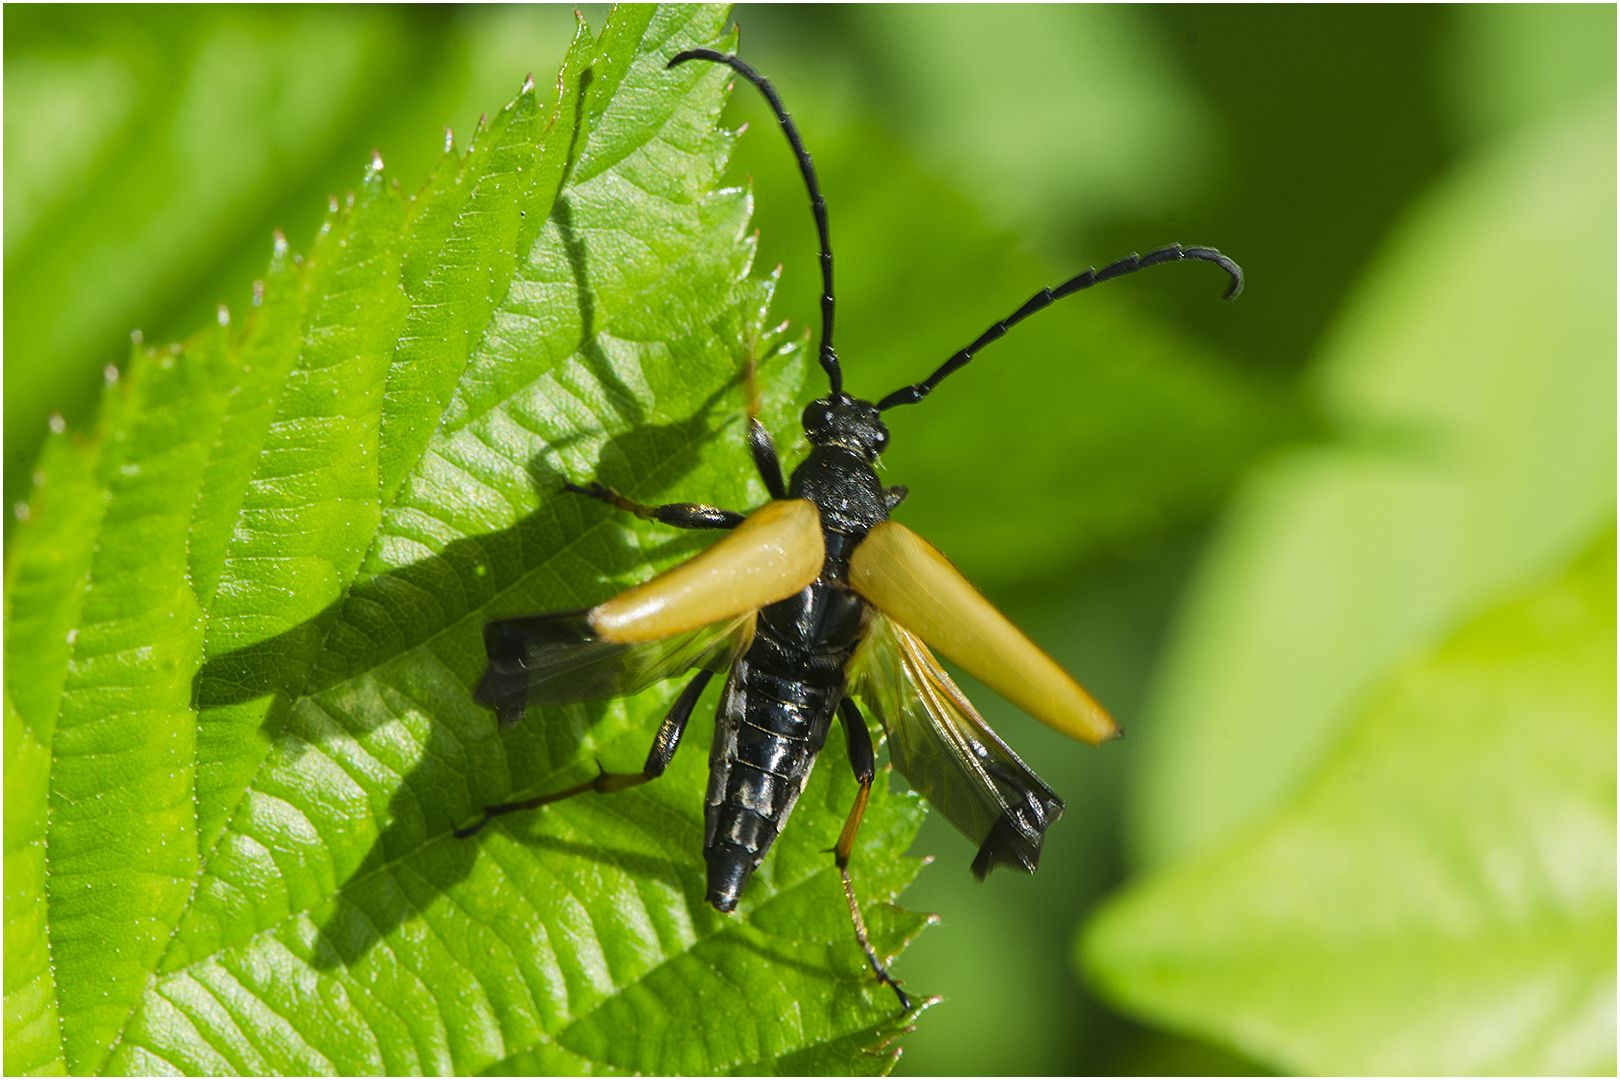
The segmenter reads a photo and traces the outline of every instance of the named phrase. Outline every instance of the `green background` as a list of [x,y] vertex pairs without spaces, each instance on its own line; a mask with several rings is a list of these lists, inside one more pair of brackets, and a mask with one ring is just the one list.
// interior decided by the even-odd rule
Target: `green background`
[[[1336,769],[1378,752],[1429,754],[1463,803],[1480,776],[1522,792],[1531,817],[1565,795],[1447,751],[1492,731],[1458,724],[1408,748],[1366,735],[1403,709],[1433,719],[1460,709],[1424,699],[1469,650],[1517,648],[1533,714],[1543,652],[1590,674],[1589,650],[1502,630],[1520,609],[1575,590],[1566,568],[1594,543],[1611,561],[1614,488],[1613,8],[744,8],[737,9],[743,54],[775,80],[818,160],[838,254],[839,345],[851,391],[874,397],[924,373],[1034,291],[1091,264],[1174,241],[1218,246],[1246,267],[1249,291],[1229,306],[1207,267],[1166,268],[1068,302],[1019,329],[920,406],[893,414],[886,478],[913,490],[901,517],[931,539],[1114,711],[1130,737],[1097,751],[1067,743],[968,683],[987,718],[1069,803],[1035,878],[970,879],[971,845],[931,817],[912,852],[937,857],[901,902],[942,916],[896,967],[912,990],[945,998],[904,1042],[903,1073],[1604,1069],[1566,1036],[1567,1056],[1401,1058],[1390,1024],[1321,994],[1278,1032],[1249,1021],[1275,1012],[1269,973],[1311,956],[1307,937],[1268,967],[1228,912],[1265,906],[1232,882],[1259,862],[1308,879],[1310,856],[1278,857],[1294,814],[1333,817]],[[25,501],[48,415],[88,428],[108,364],[122,364],[133,327],[151,344],[180,338],[248,301],[277,229],[306,251],[332,194],[354,189],[374,147],[408,191],[439,161],[445,124],[462,133],[509,101],[526,72],[549,79],[574,31],[570,9],[9,9],[5,13],[5,504]],[[732,159],[734,181],[754,183],[759,269],[784,264],[774,317],[814,324],[813,236],[793,165],[761,104],[738,93],[727,116],[749,126]],[[1608,893],[1553,908],[1560,933],[1514,937],[1528,964],[1573,949],[1613,957],[1613,649],[1608,652],[1607,724],[1568,723],[1571,760],[1610,762],[1587,786],[1609,829]],[[1553,881],[1582,876],[1601,855],[1575,814],[1567,830],[1529,847]],[[1353,992],[1383,978],[1372,950],[1335,976]],[[1385,1031],[1392,1057],[1349,1056],[1368,1030]],[[1612,965],[1570,991],[1564,1014],[1583,1016],[1579,986],[1614,986]],[[1077,933],[1110,895],[1116,898],[1077,958]],[[1499,961],[1502,985],[1534,985],[1525,966]],[[1326,898],[1298,909],[1342,931]]]

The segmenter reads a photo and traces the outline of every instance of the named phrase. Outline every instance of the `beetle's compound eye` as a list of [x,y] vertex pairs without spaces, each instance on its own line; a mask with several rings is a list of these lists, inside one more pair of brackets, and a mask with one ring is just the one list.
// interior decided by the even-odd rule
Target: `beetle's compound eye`
[[830,410],[826,402],[822,400],[816,400],[807,405],[802,415],[803,428],[812,439],[825,429],[830,419]]

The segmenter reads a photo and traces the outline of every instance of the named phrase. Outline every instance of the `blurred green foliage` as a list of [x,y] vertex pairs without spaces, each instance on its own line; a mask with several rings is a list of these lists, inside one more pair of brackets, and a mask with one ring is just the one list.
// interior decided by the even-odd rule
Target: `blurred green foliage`
[[1615,1063],[1615,532],[1606,528],[1566,573],[1477,617],[1438,647],[1410,658],[1360,709],[1353,726],[1286,808],[1207,858],[1181,860],[1108,905],[1082,942],[1082,959],[1114,998],[1178,1025],[1229,1040],[1259,1058],[1300,1073],[1605,1075]]
[[[1249,291],[1233,306],[1218,302],[1218,275],[1194,266],[1155,271],[1065,303],[988,350],[922,406],[892,414],[891,481],[912,485],[902,517],[944,548],[995,600],[1092,687],[1131,733],[1093,752],[1067,743],[968,685],[987,717],[1069,802],[1035,878],[969,879],[970,845],[932,818],[915,851],[940,856],[903,898],[944,924],[921,937],[897,969],[913,990],[944,996],[907,1039],[900,1070],[920,1073],[1355,1070],[1360,1060],[1255,1037],[1230,1015],[1188,1009],[1134,988],[1128,964],[1108,960],[1102,1004],[1071,963],[1076,927],[1135,869],[1176,861],[1221,834],[1250,851],[1347,738],[1357,739],[1368,696],[1510,595],[1552,579],[1613,507],[1613,263],[1587,257],[1584,239],[1613,236],[1613,145],[1593,146],[1576,115],[1614,100],[1614,8],[1540,7],[741,7],[742,53],[771,76],[806,133],[831,206],[839,282],[839,350],[855,393],[878,394],[912,381],[1045,284],[1088,265],[1171,241],[1212,244],[1240,260]],[[33,458],[53,411],[87,428],[105,364],[121,363],[130,329],[167,341],[247,304],[273,227],[306,252],[329,195],[356,185],[372,147],[409,191],[437,160],[445,123],[464,130],[506,101],[526,71],[552,71],[573,28],[568,9],[6,9],[6,503],[27,499]],[[1468,558],[1426,546],[1437,527],[1430,495],[1414,497],[1412,513],[1374,491],[1348,533],[1324,523],[1345,556],[1335,586],[1348,595],[1389,593],[1410,605],[1355,624],[1309,685],[1338,688],[1303,705],[1265,677],[1267,641],[1288,641],[1313,612],[1325,548],[1278,535],[1344,468],[1390,447],[1426,463],[1461,438],[1473,498],[1456,531]],[[775,316],[816,326],[812,235],[803,195],[780,136],[752,95],[736,94],[729,117],[750,126],[732,159],[737,182],[751,177],[761,270],[784,264]],[[1566,160],[1560,220],[1527,219],[1489,179]],[[1208,754],[1223,715],[1247,717],[1240,753]],[[1567,267],[1546,260],[1549,237],[1580,234]],[[1572,318],[1510,322],[1544,298]],[[1253,648],[1261,673],[1230,670],[1230,649]],[[1177,942],[1138,935],[1137,956]]]
[[1476,155],[1418,205],[1328,338],[1309,380],[1337,435],[1331,443],[1287,455],[1254,471],[1231,511],[1229,527],[1208,552],[1202,581],[1184,608],[1182,634],[1169,655],[1134,799],[1136,853],[1144,866],[1157,866],[1201,850],[1277,804],[1343,735],[1359,700],[1403,658],[1529,578],[1565,564],[1615,512],[1613,268],[1607,229],[1614,219],[1613,105],[1599,103]]

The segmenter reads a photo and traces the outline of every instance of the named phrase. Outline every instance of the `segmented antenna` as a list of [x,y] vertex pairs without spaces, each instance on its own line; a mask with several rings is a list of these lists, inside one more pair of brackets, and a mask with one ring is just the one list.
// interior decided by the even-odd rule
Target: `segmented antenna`
[[1132,254],[1100,269],[1089,268],[1055,288],[1043,289],[1009,316],[991,326],[970,345],[956,353],[924,381],[907,386],[884,397],[876,406],[880,411],[922,400],[947,376],[964,366],[982,349],[1002,337],[1013,326],[1061,298],[1103,282],[1159,264],[1189,260],[1213,263],[1227,272],[1231,279],[1223,299],[1234,299],[1242,292],[1244,282],[1242,270],[1235,262],[1212,248],[1170,245],[1141,256]]
[[673,68],[689,60],[697,59],[728,66],[756,87],[769,103],[796,157],[808,192],[819,236],[823,291],[821,299],[822,327],[819,361],[829,377],[832,394],[839,397],[843,394],[841,370],[833,345],[834,313],[833,260],[830,243],[826,205],[819,188],[812,160],[795,125],[770,82],[735,54],[724,54],[712,49],[700,48],[680,52],[667,63],[666,69]]

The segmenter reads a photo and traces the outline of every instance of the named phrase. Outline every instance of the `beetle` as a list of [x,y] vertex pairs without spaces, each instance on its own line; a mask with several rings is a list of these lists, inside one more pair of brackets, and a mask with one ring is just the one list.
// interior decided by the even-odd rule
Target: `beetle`
[[494,709],[503,730],[520,722],[529,707],[614,699],[695,670],[658,729],[641,773],[608,774],[561,791],[485,808],[483,819],[456,832],[470,837],[498,815],[537,807],[587,792],[617,792],[661,776],[675,753],[697,701],[715,673],[727,673],[717,713],[705,807],[706,901],[729,913],[788,818],[837,715],[859,790],[833,851],[858,942],[877,980],[891,987],[906,1011],[911,1003],[870,945],[847,866],[877,768],[872,741],[858,698],[887,732],[892,766],[980,848],[971,869],[981,881],[996,865],[1034,873],[1046,830],[1065,805],[987,725],[930,652],[936,649],[1008,700],[1057,730],[1094,746],[1120,733],[1112,718],[1074,679],[1007,620],[933,546],[890,517],[908,489],[882,485],[874,468],[890,437],[881,413],[919,401],[1014,325],[1067,295],[1151,266],[1180,261],[1212,262],[1229,275],[1226,299],[1240,294],[1244,276],[1235,262],[1211,248],[1173,245],[1086,271],[1033,297],[923,379],[871,402],[846,394],[833,339],[835,303],[827,210],[809,152],[771,83],[736,55],[692,48],[671,58],[669,69],[694,59],[727,66],[763,93],[797,159],[818,233],[822,284],[819,360],[830,390],[805,408],[802,419],[810,453],[785,482],[774,442],[749,405],[748,448],[772,500],[749,514],[691,502],[644,506],[595,481],[564,489],[675,528],[725,530],[720,542],[665,573],[588,609],[495,620],[483,628],[489,665],[473,696]]

